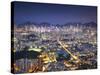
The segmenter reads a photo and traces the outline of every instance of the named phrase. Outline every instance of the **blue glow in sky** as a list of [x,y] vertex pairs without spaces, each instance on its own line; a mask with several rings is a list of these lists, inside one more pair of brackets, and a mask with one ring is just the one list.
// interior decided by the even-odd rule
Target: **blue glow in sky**
[[27,21],[39,23],[46,22],[53,24],[64,24],[68,22],[79,22],[83,23],[88,22],[94,21],[92,22],[97,22],[97,7],[95,6],[85,6],[69,5],[54,4],[38,3],[22,2],[14,2],[14,23],[17,24],[21,24],[27,22]]

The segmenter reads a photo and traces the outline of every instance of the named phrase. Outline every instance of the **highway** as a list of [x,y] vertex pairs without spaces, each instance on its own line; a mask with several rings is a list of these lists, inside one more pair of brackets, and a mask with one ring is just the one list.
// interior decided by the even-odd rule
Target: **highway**
[[79,61],[78,57],[72,54],[65,46],[65,44],[63,44],[58,38],[57,41],[66,52],[70,54],[72,58]]

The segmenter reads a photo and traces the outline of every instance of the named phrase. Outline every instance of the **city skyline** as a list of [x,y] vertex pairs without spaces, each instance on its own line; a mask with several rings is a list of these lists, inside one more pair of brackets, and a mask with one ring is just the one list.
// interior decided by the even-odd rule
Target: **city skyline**
[[42,72],[63,71],[76,70],[93,69],[97,69],[97,7],[95,6],[86,6],[74,5],[54,4],[44,3],[18,2],[14,1],[11,5],[12,5],[11,24],[12,24],[11,37],[11,72],[16,74],[23,73],[31,73]]

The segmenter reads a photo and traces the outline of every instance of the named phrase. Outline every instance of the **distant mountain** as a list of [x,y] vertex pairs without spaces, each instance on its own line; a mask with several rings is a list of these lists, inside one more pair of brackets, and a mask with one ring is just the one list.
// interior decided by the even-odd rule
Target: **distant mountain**
[[83,25],[95,27],[97,27],[97,24],[94,22],[87,22],[89,23],[84,23]]
[[55,24],[51,24],[47,22],[38,23],[34,22],[28,22],[30,21],[26,22],[22,24],[17,25],[17,27],[29,26],[33,25],[38,27],[42,26],[45,27],[56,26],[60,27],[67,26],[78,26],[76,25],[84,26],[82,25],[86,26],[97,27],[97,24],[94,22],[83,23],[77,22],[73,22],[62,24],[64,25],[57,24],[53,25]]

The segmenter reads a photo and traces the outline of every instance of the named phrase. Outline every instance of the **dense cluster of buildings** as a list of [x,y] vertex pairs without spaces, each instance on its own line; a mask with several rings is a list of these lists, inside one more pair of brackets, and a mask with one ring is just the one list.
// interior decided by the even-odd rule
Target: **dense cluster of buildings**
[[31,72],[38,72],[45,71],[43,72],[56,71],[74,70],[83,69],[93,69],[97,68],[97,28],[94,24],[93,26],[94,23],[88,23],[87,25],[83,25],[79,23],[75,24],[61,25],[53,25],[41,24],[43,25],[27,24],[21,26],[15,25],[14,26],[14,36],[12,39],[14,43],[14,47],[13,51],[15,55],[14,65],[14,70],[16,73]]

